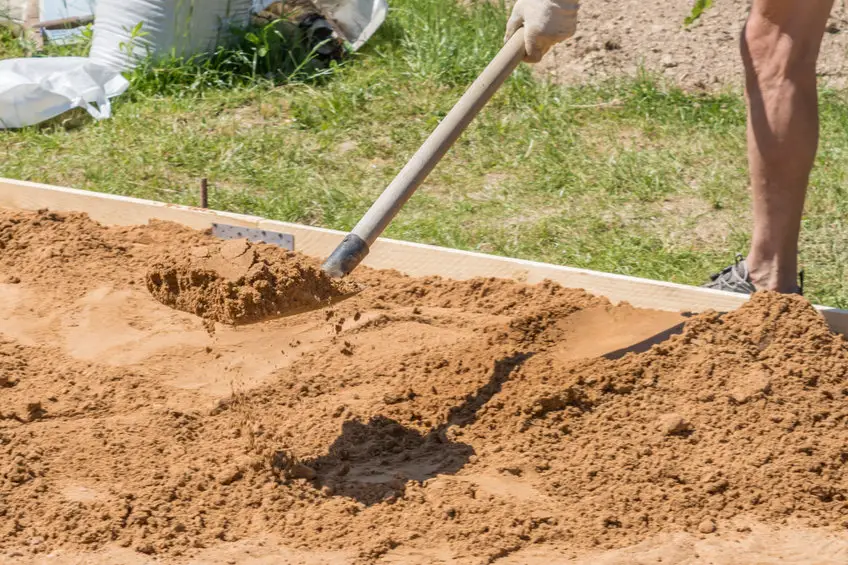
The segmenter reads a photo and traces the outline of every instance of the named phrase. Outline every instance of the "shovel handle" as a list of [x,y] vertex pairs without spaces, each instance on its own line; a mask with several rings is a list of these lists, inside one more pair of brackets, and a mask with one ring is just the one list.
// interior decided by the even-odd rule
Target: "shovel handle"
[[351,233],[360,238],[370,247],[450,148],[473,119],[516,68],[525,56],[524,29],[519,29],[508,41],[455,105],[353,229]]

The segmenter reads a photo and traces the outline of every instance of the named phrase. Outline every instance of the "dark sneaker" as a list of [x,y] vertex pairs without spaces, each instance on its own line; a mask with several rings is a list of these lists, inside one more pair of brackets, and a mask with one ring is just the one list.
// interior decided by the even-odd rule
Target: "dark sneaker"
[[[757,291],[750,278],[749,271],[744,258],[741,254],[737,254],[735,264],[724,269],[720,272],[711,276],[711,281],[703,285],[702,287],[744,294],[752,294]],[[799,285],[797,289],[793,294],[804,295],[804,270],[799,272]]]
[[748,269],[743,256],[737,253],[735,264],[724,269],[720,272],[711,276],[709,282],[702,286],[708,288],[744,294],[752,294],[757,291],[750,278]]

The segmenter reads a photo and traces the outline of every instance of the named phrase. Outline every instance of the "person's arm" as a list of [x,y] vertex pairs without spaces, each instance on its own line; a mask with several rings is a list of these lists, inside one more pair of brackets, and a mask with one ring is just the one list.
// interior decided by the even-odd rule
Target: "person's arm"
[[509,39],[517,30],[523,27],[525,31],[525,47],[527,54],[525,61],[533,63],[540,61],[544,55],[552,46],[573,36],[576,30],[576,25],[579,2],[575,0],[517,0],[507,25],[505,41]]

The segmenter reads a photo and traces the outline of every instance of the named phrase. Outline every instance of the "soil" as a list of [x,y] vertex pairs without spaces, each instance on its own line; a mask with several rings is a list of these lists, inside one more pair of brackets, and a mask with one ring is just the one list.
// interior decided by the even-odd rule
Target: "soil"
[[356,285],[348,281],[333,280],[326,276],[316,263],[279,248],[265,245],[258,247],[243,238],[210,245],[199,246],[163,254],[149,269],[146,276],[147,288],[155,298],[164,304],[202,317],[211,322],[234,324],[248,323],[275,316],[289,315],[305,309],[321,307],[357,291]]
[[[569,41],[556,47],[541,63],[539,71],[564,84],[586,83],[625,75],[634,76],[643,68],[666,78],[671,82],[691,89],[720,90],[727,89],[742,90],[743,72],[739,47],[739,36],[750,5],[750,0],[719,0],[695,23],[688,27],[683,24],[694,2],[677,0],[592,0],[581,3],[577,34]],[[824,37],[818,67],[819,74],[824,84],[842,89],[848,82],[848,10],[844,2],[836,1]]]
[[[803,298],[762,293],[734,313],[695,315],[640,310],[548,282],[533,286],[493,278],[455,281],[359,268],[352,278],[360,291],[340,301],[281,317],[277,294],[257,294],[270,318],[227,313],[219,323],[165,305],[146,288],[156,272],[180,271],[197,257],[206,260],[238,246],[273,273],[308,272],[313,261],[262,245],[217,241],[207,234],[160,222],[131,227],[102,227],[80,214],[0,212],[0,335],[0,563],[454,563],[845,563],[848,558],[848,345]],[[204,281],[227,281],[231,263],[204,263]]]

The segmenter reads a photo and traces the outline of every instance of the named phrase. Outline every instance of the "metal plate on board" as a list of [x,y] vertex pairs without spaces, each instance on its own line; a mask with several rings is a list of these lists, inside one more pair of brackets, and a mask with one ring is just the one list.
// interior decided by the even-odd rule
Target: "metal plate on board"
[[261,242],[278,246],[285,249],[292,251],[294,250],[294,235],[254,228],[250,228],[225,224],[212,223],[212,234],[222,239],[246,239],[252,242]]

